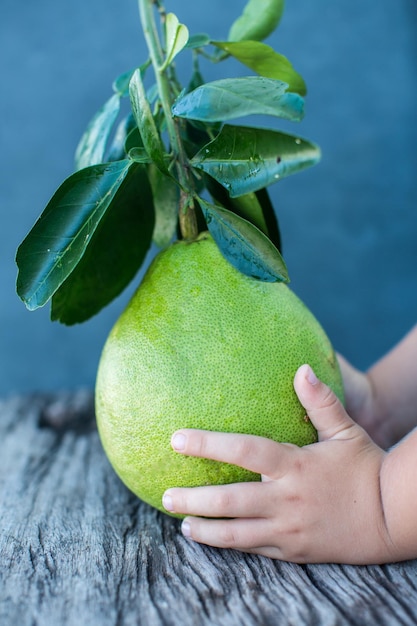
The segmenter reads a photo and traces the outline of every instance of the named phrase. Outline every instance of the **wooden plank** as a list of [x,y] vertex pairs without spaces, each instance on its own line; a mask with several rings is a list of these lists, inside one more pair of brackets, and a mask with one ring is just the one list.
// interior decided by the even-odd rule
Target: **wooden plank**
[[213,549],[190,542],[180,535],[178,521],[153,510],[133,496],[116,477],[103,453],[95,427],[92,396],[87,390],[71,394],[7,398],[0,405],[0,625],[5,626],[37,626],[196,625],[244,626],[342,624],[413,625],[417,624],[417,561],[370,567],[326,565],[301,566],[226,550]]

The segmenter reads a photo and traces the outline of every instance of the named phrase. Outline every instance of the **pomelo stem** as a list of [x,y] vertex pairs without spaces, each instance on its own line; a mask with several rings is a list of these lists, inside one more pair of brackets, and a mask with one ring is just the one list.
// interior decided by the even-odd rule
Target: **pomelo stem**
[[186,239],[194,239],[199,235],[193,202],[193,187],[189,179],[186,154],[181,139],[178,126],[172,117],[171,110],[173,99],[171,86],[166,69],[162,69],[163,63],[163,52],[154,17],[154,0],[139,0],[139,10],[142,27],[155,74],[159,94],[165,117],[168,136],[176,164],[176,168],[181,189],[179,208],[179,221],[182,237]]

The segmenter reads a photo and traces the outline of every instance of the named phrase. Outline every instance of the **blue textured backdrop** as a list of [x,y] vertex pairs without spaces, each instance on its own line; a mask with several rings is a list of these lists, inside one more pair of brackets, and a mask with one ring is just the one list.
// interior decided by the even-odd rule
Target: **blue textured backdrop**
[[[296,132],[320,143],[324,156],[319,166],[276,184],[271,190],[284,237],[284,251],[294,288],[321,321],[338,350],[362,368],[368,365],[401,337],[417,318],[416,268],[417,262],[417,134],[416,111],[417,81],[417,5],[415,0],[337,0],[289,0],[280,29],[267,42],[289,57],[306,79],[309,89],[306,106],[306,117]],[[105,337],[133,288],[87,324],[68,328],[49,321],[49,309],[28,313],[15,294],[15,249],[61,181],[73,171],[73,151],[88,120],[110,93],[111,79],[144,60],[145,54],[135,0],[118,2],[38,0],[21,4],[11,0],[1,0],[0,53],[2,68],[2,96],[0,100],[1,139],[0,318],[0,393],[93,386],[98,359]],[[175,12],[195,32],[207,32],[215,38],[225,38],[230,23],[246,3],[242,0],[194,0],[166,0],[167,9]],[[206,79],[220,76],[207,69]]]

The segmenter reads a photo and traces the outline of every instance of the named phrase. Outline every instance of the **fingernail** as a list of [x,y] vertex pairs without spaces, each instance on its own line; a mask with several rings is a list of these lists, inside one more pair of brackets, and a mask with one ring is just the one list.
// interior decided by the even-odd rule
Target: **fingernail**
[[309,365],[306,373],[306,377],[309,383],[314,386],[315,385],[318,383],[318,379],[310,366]]
[[166,492],[163,496],[162,501],[162,503],[164,507],[166,510],[171,512],[174,510],[172,497],[168,494]]
[[190,523],[187,521],[183,521],[181,527],[182,534],[186,537],[190,537],[191,535],[191,530]]
[[172,447],[177,451],[183,451],[185,448],[186,441],[186,437],[184,434],[180,433],[175,433],[172,438],[171,443]]

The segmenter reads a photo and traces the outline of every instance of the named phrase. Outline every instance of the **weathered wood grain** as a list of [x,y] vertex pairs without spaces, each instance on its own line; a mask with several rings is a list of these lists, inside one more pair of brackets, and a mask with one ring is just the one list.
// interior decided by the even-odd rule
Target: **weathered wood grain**
[[8,398],[0,403],[0,626],[220,625],[224,626],[281,625],[415,625],[417,621],[417,562],[367,567],[325,565],[299,566],[235,552],[212,549],[192,543],[181,536],[178,521],[157,512],[135,498],[115,476],[102,450],[95,427],[92,396],[88,390],[70,394]]

